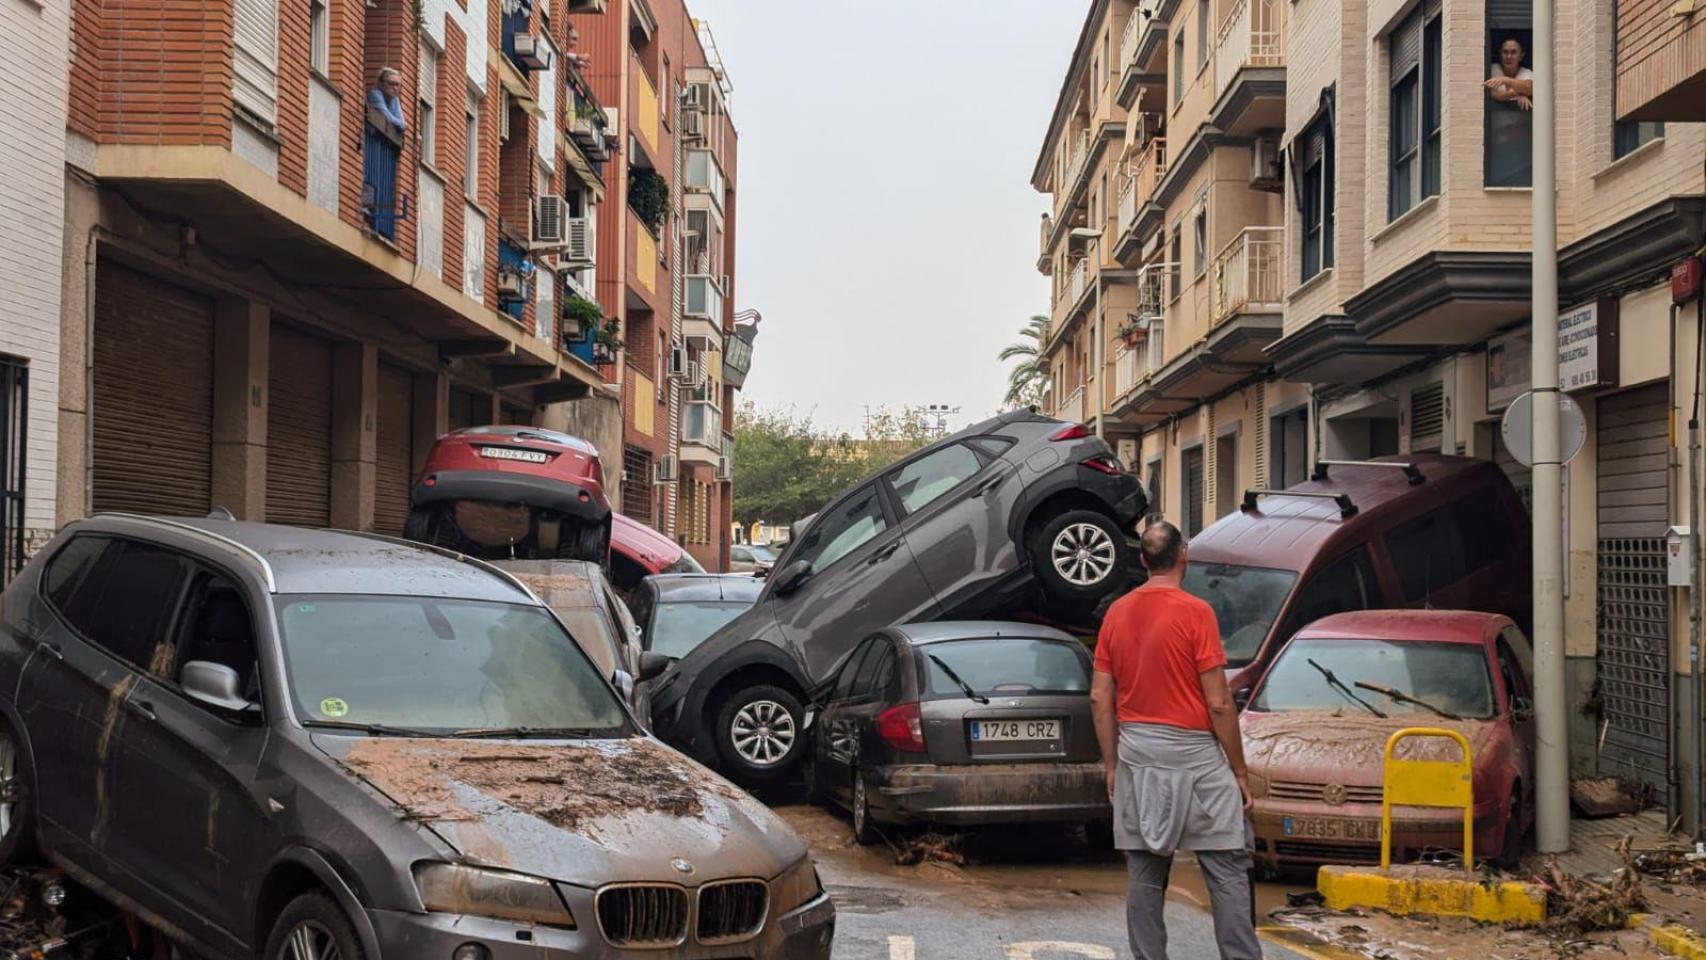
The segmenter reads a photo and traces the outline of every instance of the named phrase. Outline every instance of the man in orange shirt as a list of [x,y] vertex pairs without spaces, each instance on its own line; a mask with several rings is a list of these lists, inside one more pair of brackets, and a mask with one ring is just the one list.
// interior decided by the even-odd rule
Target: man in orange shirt
[[1251,803],[1236,711],[1223,673],[1226,659],[1212,608],[1180,587],[1188,553],[1179,529],[1164,520],[1150,525],[1141,537],[1141,558],[1149,574],[1148,583],[1116,601],[1105,616],[1096,649],[1091,703],[1115,815],[1115,845],[1128,855],[1127,931],[1137,960],[1166,960],[1167,938],[1163,914],[1169,870],[1175,850],[1192,851],[1203,872],[1210,897],[1218,946],[1223,960],[1257,960],[1263,955],[1255,934],[1245,822]]

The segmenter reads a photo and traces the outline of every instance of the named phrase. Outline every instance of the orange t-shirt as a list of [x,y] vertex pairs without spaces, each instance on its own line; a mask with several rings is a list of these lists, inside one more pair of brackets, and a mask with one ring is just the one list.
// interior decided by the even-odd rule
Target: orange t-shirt
[[1200,673],[1225,666],[1227,662],[1214,612],[1206,602],[1178,588],[1144,586],[1120,598],[1108,610],[1100,631],[1094,659],[1095,671],[1112,675],[1116,685],[1119,722],[1163,724],[1187,729],[1208,731],[1213,730],[1200,680]]

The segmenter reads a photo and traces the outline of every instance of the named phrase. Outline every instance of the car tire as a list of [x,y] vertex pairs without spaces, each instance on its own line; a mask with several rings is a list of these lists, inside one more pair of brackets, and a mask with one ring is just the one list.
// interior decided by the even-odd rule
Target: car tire
[[365,955],[352,923],[334,901],[325,893],[316,891],[300,895],[286,906],[275,922],[262,957],[267,960],[364,960]]
[[466,552],[464,539],[449,512],[448,505],[435,504],[411,509],[405,521],[404,538],[415,542]]
[[0,720],[0,866],[26,865],[35,862],[37,856],[34,818],[35,796],[30,763],[21,741],[10,724]]
[[856,843],[862,846],[871,846],[883,841],[882,834],[878,830],[871,815],[865,777],[855,772],[851,804],[853,827],[853,836]]
[[1128,583],[1131,563],[1130,548],[1123,533],[1112,518],[1092,510],[1073,509],[1054,516],[1034,532],[1027,547],[1035,576],[1048,597],[1078,607],[1090,607]]
[[1501,847],[1498,859],[1498,865],[1505,870],[1514,871],[1520,866],[1522,855],[1524,835],[1522,815],[1522,798],[1520,790],[1513,788],[1510,796],[1509,807],[1501,838]]
[[743,784],[768,783],[788,777],[803,759],[807,747],[804,731],[804,710],[798,698],[788,690],[774,685],[760,685],[739,690],[725,698],[716,712],[714,734],[716,748],[731,778]]
[[578,522],[572,542],[562,545],[572,551],[571,559],[591,561],[602,565],[606,562],[610,537],[610,523],[593,524]]

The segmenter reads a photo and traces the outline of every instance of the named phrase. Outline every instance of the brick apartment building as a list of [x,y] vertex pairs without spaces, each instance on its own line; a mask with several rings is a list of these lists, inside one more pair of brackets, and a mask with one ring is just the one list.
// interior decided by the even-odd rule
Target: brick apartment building
[[[1530,476],[1503,445],[1498,419],[1528,384],[1531,114],[1484,91],[1499,46],[1514,36],[1531,66],[1529,4],[1481,0],[1094,0],[1032,179],[1052,199],[1038,264],[1053,280],[1054,303],[1046,350],[1054,412],[1098,425],[1151,489],[1159,511],[1191,533],[1236,509],[1245,489],[1284,488],[1305,478],[1316,461],[1433,450],[1495,460],[1525,494]],[[1563,384],[1587,416],[1587,442],[1566,470],[1566,605],[1573,758],[1578,770],[1644,780],[1692,825],[1700,806],[1689,700],[1688,614],[1699,597],[1665,583],[1665,531],[1689,523],[1687,424],[1696,382],[1696,308],[1672,312],[1669,270],[1706,244],[1706,125],[1698,90],[1706,73],[1699,14],[1677,18],[1667,2],[1558,0],[1557,65],[1560,324],[1572,339]]]
[[[69,96],[63,153],[65,281],[59,293],[60,366],[84,374],[59,380],[57,521],[105,510],[198,515],[218,504],[245,519],[401,532],[412,483],[434,439],[448,429],[495,421],[569,429],[600,447],[615,502],[675,497],[669,474],[636,474],[619,469],[635,423],[622,409],[632,362],[617,345],[631,306],[608,281],[633,269],[627,252],[632,78],[596,54],[589,64],[570,52],[575,36],[620,30],[645,11],[644,0],[161,0],[120,4],[71,0]],[[399,72],[399,109],[369,107],[382,68]],[[733,324],[704,334],[721,350]]]

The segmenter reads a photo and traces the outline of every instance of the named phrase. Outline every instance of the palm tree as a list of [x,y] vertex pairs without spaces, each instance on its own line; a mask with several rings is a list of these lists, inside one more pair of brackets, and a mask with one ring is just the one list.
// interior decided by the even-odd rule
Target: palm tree
[[1019,363],[1010,370],[1008,387],[1003,403],[1010,407],[1025,406],[1039,404],[1045,396],[1049,383],[1045,368],[1041,360],[1041,350],[1047,336],[1048,318],[1035,314],[1019,332],[1023,339],[1002,349],[998,359],[1003,362],[1019,359]]

